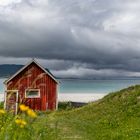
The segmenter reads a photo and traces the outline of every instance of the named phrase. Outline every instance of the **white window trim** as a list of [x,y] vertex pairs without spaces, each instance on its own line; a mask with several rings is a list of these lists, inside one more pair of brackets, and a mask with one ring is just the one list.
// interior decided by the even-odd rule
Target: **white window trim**
[[[25,92],[25,98],[40,98],[40,89],[26,89]],[[38,96],[26,96],[27,92],[28,91],[38,91]]]

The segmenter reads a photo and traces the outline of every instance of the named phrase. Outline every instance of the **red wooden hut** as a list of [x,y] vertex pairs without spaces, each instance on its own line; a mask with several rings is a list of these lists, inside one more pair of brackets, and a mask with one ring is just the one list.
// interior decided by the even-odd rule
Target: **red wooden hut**
[[57,109],[57,88],[58,82],[55,78],[49,71],[49,70],[44,69],[43,67],[34,60],[33,60],[30,62],[22,68],[20,70],[7,80],[5,82],[6,91],[5,92],[5,105],[4,105],[6,110],[13,110],[17,113],[19,103],[23,103],[31,108],[31,109],[36,110],[44,111],[49,110],[53,110]]

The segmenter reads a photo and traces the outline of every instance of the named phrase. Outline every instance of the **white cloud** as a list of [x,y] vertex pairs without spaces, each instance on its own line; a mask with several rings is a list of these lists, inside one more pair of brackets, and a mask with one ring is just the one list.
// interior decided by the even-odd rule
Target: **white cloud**
[[61,70],[57,71],[53,70],[51,71],[58,77],[64,77],[68,78],[70,77],[85,78],[96,78],[103,77],[101,78],[105,77],[103,78],[112,77],[124,77],[131,76],[129,77],[133,76],[131,77],[135,76],[133,77],[138,76],[138,77],[140,76],[140,72],[134,72],[122,70],[106,69],[102,69],[98,70],[94,69],[82,68],[77,68],[73,67],[73,68],[66,70]]
[[134,71],[139,71],[140,67],[138,63],[140,59],[140,19],[139,21],[140,13],[139,11],[140,7],[140,1],[138,0],[133,1],[129,0],[106,0],[106,2],[103,0],[69,0],[71,1],[63,0],[0,0],[0,54],[1,58],[0,63],[22,63],[31,57],[37,57],[41,63],[46,66],[48,63],[49,68],[53,69],[59,75],[71,75],[84,76],[89,74],[92,75],[117,75],[120,71],[125,75],[140,75]]
[[0,0],[0,6],[5,6],[16,3],[20,3],[22,1],[20,0]]

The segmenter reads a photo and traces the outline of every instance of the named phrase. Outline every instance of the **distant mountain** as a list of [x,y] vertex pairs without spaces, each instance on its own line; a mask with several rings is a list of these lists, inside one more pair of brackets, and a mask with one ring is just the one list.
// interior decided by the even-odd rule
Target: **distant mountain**
[[[9,64],[3,64],[1,65],[0,66],[0,77],[6,78],[16,73],[19,69],[23,67],[24,65]],[[70,80],[111,80],[115,79],[115,80],[119,79],[117,80],[124,79],[124,80],[131,79],[140,79],[140,77],[101,77],[97,76],[99,77],[89,78],[91,77],[87,78],[88,77],[84,78],[70,77],[65,78],[67,77],[56,77],[56,78],[61,80],[65,79]],[[46,68],[46,69],[51,75],[51,72]]]
[[23,67],[23,65],[7,64],[2,64],[4,65],[0,65],[0,77],[8,77],[12,75],[18,71],[19,69]]
[[[2,64],[4,65],[0,65],[0,77],[6,78],[11,76],[16,73],[19,69],[20,69],[25,65],[8,64]],[[48,74],[49,72],[52,76],[53,74],[46,68],[45,68],[47,72],[48,70]]]
[[[14,74],[25,65],[8,64],[2,64],[4,65],[0,65],[0,77],[1,77],[5,78],[10,76]],[[50,71],[46,68],[47,71],[52,75]]]

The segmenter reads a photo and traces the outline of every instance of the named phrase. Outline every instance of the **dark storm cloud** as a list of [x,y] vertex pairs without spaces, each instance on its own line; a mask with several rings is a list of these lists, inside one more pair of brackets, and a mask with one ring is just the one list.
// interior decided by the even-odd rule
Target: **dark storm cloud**
[[43,65],[47,66],[59,76],[75,76],[79,77],[90,76],[104,76],[102,75],[111,76],[139,76],[140,66],[138,64],[140,61],[140,40],[139,38],[140,34],[139,25],[140,21],[139,6],[140,2],[138,0],[134,1],[126,0],[125,2],[122,0],[85,0],[73,0],[69,1],[63,0],[22,0],[13,0],[12,3],[8,0],[4,2],[6,3],[0,2],[0,54],[1,58],[0,63],[13,63],[9,60],[11,57],[14,63],[21,63],[28,58],[36,57]]

